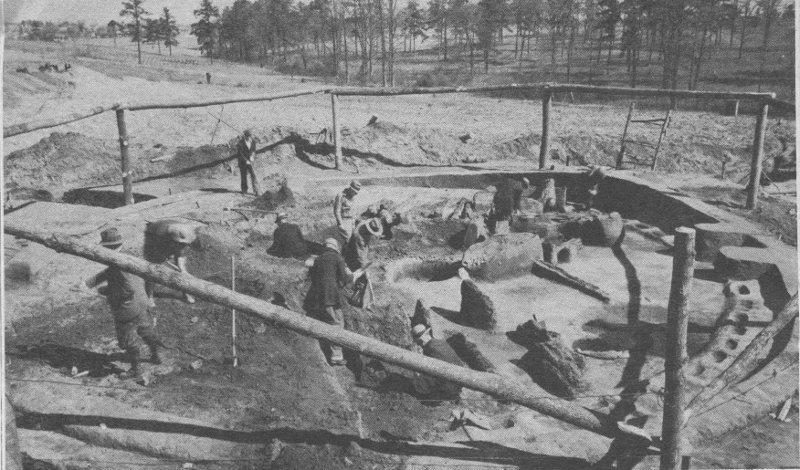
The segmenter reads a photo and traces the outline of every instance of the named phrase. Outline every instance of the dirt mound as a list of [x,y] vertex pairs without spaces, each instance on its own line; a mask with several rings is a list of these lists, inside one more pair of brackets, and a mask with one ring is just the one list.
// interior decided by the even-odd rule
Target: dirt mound
[[507,142],[492,142],[475,140],[466,132],[460,134],[430,127],[402,127],[389,122],[379,121],[346,134],[343,139],[346,155],[348,148],[360,152],[365,159],[374,163],[390,166],[441,165],[449,165],[469,162],[529,157],[539,144],[537,139],[529,135],[519,137]]
[[20,188],[45,188],[55,194],[61,193],[67,188],[91,185],[115,183],[119,178],[119,148],[114,143],[82,135],[74,132],[64,133],[54,132],[29,148],[13,152],[5,158],[5,183],[7,189]]

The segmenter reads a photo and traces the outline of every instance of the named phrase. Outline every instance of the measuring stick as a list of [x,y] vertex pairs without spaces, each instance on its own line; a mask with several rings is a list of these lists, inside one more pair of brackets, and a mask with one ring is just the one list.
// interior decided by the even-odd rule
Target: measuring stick
[[[232,340],[232,361],[233,367],[238,367],[238,360],[236,348],[236,310],[232,308],[232,330],[231,334]],[[235,280],[236,276],[235,269],[235,257],[231,255],[231,290],[235,291]]]

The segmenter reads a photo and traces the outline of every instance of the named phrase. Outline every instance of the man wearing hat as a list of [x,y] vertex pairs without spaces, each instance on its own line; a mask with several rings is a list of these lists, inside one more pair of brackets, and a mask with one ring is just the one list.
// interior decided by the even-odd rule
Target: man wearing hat
[[274,232],[273,237],[273,244],[267,251],[268,254],[279,257],[286,258],[295,257],[293,258],[304,259],[307,255],[308,251],[306,242],[304,239],[301,229],[296,224],[288,223],[288,213],[282,212],[276,216],[276,221],[277,227]]
[[588,191],[587,209],[591,209],[593,207],[594,201],[599,192],[599,184],[604,180],[607,175],[605,169],[600,166],[592,166],[587,174],[588,185],[589,187]]
[[336,196],[333,206],[334,210],[334,215],[340,235],[346,244],[352,234],[354,227],[353,221],[354,217],[353,201],[355,197],[361,189],[361,184],[357,181],[353,180],[343,191]]
[[[119,267],[111,265],[93,277],[85,281],[86,287],[93,288],[105,282],[107,285],[99,289],[100,293],[106,296],[114,321],[119,347],[125,350],[131,365],[129,373],[133,376],[139,375],[139,353],[135,338],[137,333],[149,348],[151,353],[151,362],[155,364],[161,364],[158,348],[161,342],[152,326],[152,320],[147,310],[147,299],[143,279],[133,274],[122,271]],[[101,245],[112,250],[119,251],[123,243],[122,237],[116,228],[110,228],[101,233]]]
[[[356,278],[360,278],[364,271],[357,269],[354,273],[348,269],[339,251],[339,245],[336,239],[328,237],[325,241],[324,251],[315,260],[309,274],[311,284],[303,305],[304,309],[311,315],[320,320],[344,328],[344,322],[342,309],[346,302],[342,289]],[[330,360],[331,365],[341,365],[345,363],[341,347],[330,344],[331,355]]]
[[494,196],[493,201],[493,221],[506,221],[510,220],[513,214],[519,211],[523,192],[529,187],[529,180],[524,177],[520,180],[508,178],[500,182],[497,186],[497,191]]
[[[352,235],[346,243],[342,253],[344,259],[347,266],[350,270],[365,269],[369,261],[369,249],[370,243],[373,237],[381,237],[383,234],[383,223],[381,217],[374,217],[372,218],[358,221]],[[372,292],[372,285],[365,272],[363,276],[355,278],[352,295],[350,296],[351,304],[363,308],[367,308],[373,303]]]
[[[425,356],[441,360],[462,367],[466,366],[449,344],[443,340],[433,338],[431,330],[427,325],[419,323],[412,328],[412,335],[416,344],[420,347]],[[422,374],[417,374],[412,381],[415,392],[424,397],[443,400],[458,400],[462,388],[460,385],[437,378]]]
[[[183,273],[187,273],[186,264],[186,251],[191,243],[196,239],[194,228],[189,225],[178,220],[170,219],[164,219],[153,222],[148,222],[145,231],[143,254],[145,261],[158,264],[166,262],[172,268]],[[150,307],[154,307],[154,283],[146,280],[145,287]],[[187,293],[183,295],[187,303],[195,303],[194,297]]]
[[241,192],[245,195],[248,191],[248,175],[252,182],[253,190],[255,195],[259,196],[260,192],[257,179],[254,170],[254,161],[256,149],[256,144],[255,140],[250,129],[246,129],[237,144],[237,159],[240,171],[241,185]]

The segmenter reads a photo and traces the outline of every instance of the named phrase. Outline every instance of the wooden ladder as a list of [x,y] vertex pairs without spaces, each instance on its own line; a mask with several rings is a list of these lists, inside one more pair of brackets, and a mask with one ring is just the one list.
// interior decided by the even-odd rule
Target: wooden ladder
[[[631,119],[637,103],[631,101],[622,137],[621,146],[617,159],[616,166],[617,169],[623,169],[624,164],[629,163],[635,166],[640,166],[649,165],[651,170],[655,170],[658,156],[660,148],[670,122],[670,111],[669,107],[664,118],[646,119]],[[648,141],[628,140],[628,131],[630,124],[640,124],[657,126],[661,127],[656,145]],[[654,153],[651,162],[644,162],[640,159],[633,156],[626,161],[626,151],[628,145],[635,145],[654,149]]]

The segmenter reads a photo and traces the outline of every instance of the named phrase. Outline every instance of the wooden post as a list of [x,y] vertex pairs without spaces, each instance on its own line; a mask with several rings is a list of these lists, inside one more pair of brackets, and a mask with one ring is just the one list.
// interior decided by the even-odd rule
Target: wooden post
[[624,161],[627,132],[632,116],[632,114],[635,108],[635,103],[636,102],[632,101],[629,106],[629,111],[627,115],[626,121],[623,132],[621,143],[621,147],[617,158],[616,165],[616,169],[622,169],[623,163]]
[[552,105],[552,93],[549,88],[545,87],[543,90],[542,101],[542,125],[541,144],[539,162],[539,169],[544,169],[546,165],[550,149],[550,137],[549,133],[550,129],[550,117]]
[[3,226],[4,233],[36,242],[62,253],[73,254],[97,262],[118,267],[123,270],[168,287],[195,295],[199,298],[237,311],[310,337],[328,340],[334,344],[351,349],[360,354],[486,393],[494,397],[517,403],[580,428],[613,438],[617,432],[609,417],[560,398],[552,396],[541,397],[541,393],[522,385],[518,381],[499,374],[475,371],[416,353],[326,323],[273,304],[267,301],[231,291],[226,287],[179,272],[165,266],[153,264],[136,257],[102,247],[95,243],[86,242],[75,237],[57,233],[32,231],[7,221]]
[[[236,339],[237,335],[236,328],[236,309],[234,308],[231,310],[232,314],[232,330],[231,334],[232,344],[232,363],[233,367],[238,367],[238,359],[236,347]],[[235,256],[231,256],[231,289],[234,293],[236,290],[236,279],[235,260]]]
[[130,170],[128,143],[128,138],[126,128],[124,109],[117,109],[116,113],[121,156],[121,165],[124,202],[125,205],[129,205],[134,204],[132,188],[132,178]]
[[681,463],[681,437],[680,433],[684,420],[684,378],[683,365],[687,359],[686,347],[687,343],[688,315],[687,307],[694,273],[695,249],[695,230],[691,228],[681,227],[676,230],[671,289],[668,305],[667,332],[665,348],[665,383],[664,412],[662,428],[662,452],[660,462],[660,470],[679,470]]
[[765,99],[761,104],[760,111],[757,117],[750,174],[750,184],[747,196],[746,209],[756,209],[758,204],[758,196],[760,188],[760,184],[766,127],[768,111],[768,105]]
[[659,136],[657,144],[655,150],[652,163],[651,170],[656,170],[657,160],[662,142],[665,135],[670,122],[671,117],[670,116],[671,111],[672,110],[668,109],[661,127]]
[[340,126],[337,114],[338,114],[338,106],[339,100],[337,94],[331,93],[332,114],[333,126],[333,137],[335,149],[335,167],[338,171],[342,169],[342,159],[341,136]]

